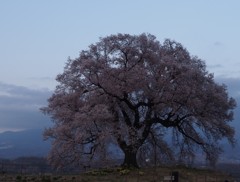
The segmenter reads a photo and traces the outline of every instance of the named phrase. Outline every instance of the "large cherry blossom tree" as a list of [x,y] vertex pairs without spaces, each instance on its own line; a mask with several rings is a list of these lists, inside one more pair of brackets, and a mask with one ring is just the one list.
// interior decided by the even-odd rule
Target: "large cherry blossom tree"
[[[142,149],[156,149],[169,157],[194,157],[195,153],[201,149],[208,160],[214,161],[221,152],[219,141],[225,138],[234,145],[234,130],[228,123],[233,120],[233,110],[235,106],[235,100],[229,97],[225,86],[215,82],[213,74],[208,73],[204,62],[198,58],[190,55],[188,51],[179,43],[167,39],[161,45],[154,36],[149,34],[142,34],[138,36],[125,34],[118,34],[102,38],[95,44],[90,45],[89,49],[81,51],[80,56],[75,59],[69,59],[62,74],[57,76],[58,85],[48,102],[48,106],[41,109],[44,113],[50,115],[53,120],[53,126],[45,130],[44,136],[52,141],[52,148],[48,158],[54,165],[59,166],[70,164],[78,164],[83,160],[92,159],[107,150],[110,142],[121,149],[124,156],[123,166],[138,166],[138,156],[142,156]],[[171,142],[166,140],[166,135],[171,136]]]

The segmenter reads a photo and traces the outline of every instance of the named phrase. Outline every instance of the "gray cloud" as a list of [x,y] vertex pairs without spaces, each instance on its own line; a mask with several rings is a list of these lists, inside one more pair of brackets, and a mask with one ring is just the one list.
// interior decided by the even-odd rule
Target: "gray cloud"
[[47,80],[52,81],[56,79],[52,77],[44,76],[46,77],[30,77],[27,79],[38,80]]
[[211,69],[219,68],[223,68],[223,65],[219,64],[215,64],[211,65],[206,66]]
[[214,46],[222,46],[223,45],[222,42],[218,41],[216,41],[215,43],[214,41]]
[[220,84],[225,84],[227,87],[227,89],[230,95],[231,96],[235,98],[236,98],[240,97],[240,78],[233,78],[221,76],[217,77],[215,77],[215,80]]
[[51,95],[51,91],[47,90],[37,90],[26,88],[26,87],[11,85],[3,83],[0,82],[0,107],[2,106],[7,107],[13,105],[15,105],[15,109],[20,109],[20,110],[24,108],[23,106],[28,106],[32,109],[36,109],[36,108],[32,106],[43,105],[45,105],[47,102],[47,98]]
[[[215,78],[218,83],[223,84],[221,83],[226,84],[229,95],[235,99],[237,103],[237,106],[235,110],[234,111],[234,120],[231,124],[235,129],[236,134],[236,138],[237,140],[240,136],[240,78],[233,78],[225,77],[221,76],[223,77],[217,77]],[[238,144],[240,147],[240,142],[238,139]]]
[[50,77],[46,76],[44,77],[28,77],[27,80],[28,80],[28,84],[26,85],[30,85],[30,89],[33,86],[35,86],[39,88],[41,88],[42,86],[42,88],[46,87],[52,89],[52,91],[55,87],[57,83],[55,77]]
[[39,108],[47,104],[47,99],[51,96],[51,91],[47,90],[35,90],[20,86],[6,84],[0,82],[0,129],[3,130],[11,130],[21,129],[40,128],[44,127],[49,126],[50,122],[48,117],[44,116],[39,110]]
[[[42,114],[39,110],[40,107],[47,105],[47,99],[51,96],[52,92],[48,90],[36,90],[14,85],[5,84],[0,82],[0,131],[7,130],[27,129],[34,128],[42,128],[47,127],[51,124],[50,119]],[[235,110],[235,120],[232,124],[238,128],[240,128],[240,112],[240,78],[230,78],[221,76],[219,77],[215,77],[215,80],[220,84],[225,84],[230,96],[234,98],[237,102],[238,107]],[[238,133],[239,137],[240,135],[239,131]]]

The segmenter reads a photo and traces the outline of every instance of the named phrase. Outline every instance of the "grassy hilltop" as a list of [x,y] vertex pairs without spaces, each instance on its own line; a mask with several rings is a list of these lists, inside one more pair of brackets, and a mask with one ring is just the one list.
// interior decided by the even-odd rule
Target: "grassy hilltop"
[[200,169],[181,167],[159,167],[157,168],[133,169],[114,168],[95,170],[91,170],[84,173],[72,175],[60,174],[55,174],[33,175],[24,175],[19,174],[14,175],[2,174],[0,177],[0,181],[5,181],[9,182],[13,181],[20,182],[167,182],[166,180],[167,176],[171,176],[172,172],[178,172],[179,176],[179,182],[223,182],[226,180],[233,182],[234,180],[231,176],[225,173],[204,169]]

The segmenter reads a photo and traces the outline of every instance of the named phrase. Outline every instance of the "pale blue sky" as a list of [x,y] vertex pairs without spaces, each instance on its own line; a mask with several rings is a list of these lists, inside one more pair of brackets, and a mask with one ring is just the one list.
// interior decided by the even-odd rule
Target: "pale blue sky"
[[0,0],[0,82],[16,85],[25,86],[29,88],[46,88],[53,89],[56,85],[54,79],[57,74],[62,72],[65,63],[68,57],[74,58],[78,56],[80,50],[85,49],[92,43],[95,43],[101,37],[112,34],[119,33],[139,34],[144,32],[154,34],[161,42],[166,38],[173,39],[183,44],[189,51],[192,55],[196,55],[207,62],[209,72],[214,72],[215,76],[240,78],[240,63],[239,58],[240,48],[239,44],[240,40],[240,0],[198,0],[144,0],[123,0],[119,1],[115,0],[46,0]]
[[122,33],[134,34],[149,33],[154,34],[161,43],[166,37],[183,44],[190,53],[206,61],[207,69],[214,74],[217,81],[227,84],[230,96],[234,97],[238,103],[235,113],[235,119],[232,124],[236,129],[236,139],[240,138],[240,52],[240,0],[0,0],[0,132],[45,128],[51,125],[50,119],[39,111],[39,108],[47,105],[47,100],[51,95],[56,85],[55,79],[56,75],[62,72],[68,57],[76,58],[81,50],[87,49],[90,44],[99,41],[99,37],[103,37],[111,34]]
[[[208,70],[214,73],[217,81],[227,84],[231,95],[240,102],[240,61],[239,57],[240,49],[240,0],[125,0],[23,0],[0,0],[0,131],[24,129],[30,128],[43,127],[51,123],[39,111],[39,107],[47,105],[46,100],[51,94],[56,85],[55,79],[56,75],[62,72],[68,57],[76,58],[81,50],[87,49],[90,44],[99,41],[99,37],[103,37],[111,34],[122,33],[134,34],[149,33],[154,34],[161,43],[166,37],[175,40],[183,44],[191,53],[206,61]],[[240,114],[239,106],[236,115],[239,120]]]

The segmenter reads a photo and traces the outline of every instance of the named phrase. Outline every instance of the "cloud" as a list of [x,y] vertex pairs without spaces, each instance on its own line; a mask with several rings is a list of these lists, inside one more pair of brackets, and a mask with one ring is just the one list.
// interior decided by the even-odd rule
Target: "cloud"
[[6,128],[2,127],[1,129],[0,127],[0,134],[6,132],[6,131],[15,132],[24,131],[24,129],[16,128]]
[[220,41],[216,41],[215,43],[214,41],[214,46],[219,46],[223,45]]
[[23,129],[40,128],[48,126],[50,122],[48,117],[43,115],[39,110],[40,107],[47,105],[47,99],[51,96],[52,92],[48,90],[40,90],[30,89],[25,87],[13,85],[8,84],[0,82],[0,131],[5,128],[5,132],[7,127],[8,131],[15,129]]
[[44,77],[29,77],[29,79],[36,80],[45,80],[49,81],[50,80],[51,81],[56,79],[52,77],[48,77],[46,76]]
[[[50,119],[39,111],[39,108],[47,105],[47,99],[52,95],[52,91],[40,89],[41,90],[31,89],[20,86],[12,85],[0,82],[0,131],[9,131],[19,129],[43,128],[47,127],[51,125]],[[236,121],[240,120],[240,78],[232,78],[221,76],[215,77],[215,79],[219,84],[225,84],[230,96],[237,100],[237,107],[235,111],[235,119]],[[234,122],[236,126],[240,127],[240,122]]]
[[52,90],[54,90],[57,84],[57,82],[55,78],[54,77],[50,77],[44,76],[46,77],[29,77],[27,78],[28,82],[28,84],[26,84],[31,86],[29,87],[33,87],[40,88],[46,87]]
[[12,145],[5,143],[0,143],[0,150],[3,150],[13,148],[13,145]]
[[13,85],[6,84],[0,82],[0,110],[12,109],[19,110],[38,110],[38,108],[44,105],[46,105],[47,101],[47,98],[51,95],[51,91],[45,90],[38,90],[30,89],[25,87]]
[[215,64],[211,65],[206,66],[211,69],[219,68],[223,68],[223,65],[219,64]]
[[[233,120],[232,125],[235,129],[236,134],[236,138],[239,138],[240,136],[240,78],[232,78],[226,77],[220,76],[222,77],[215,77],[215,79],[218,83],[222,84],[222,83],[226,85],[227,86],[227,90],[229,94],[229,96],[233,97],[236,101],[237,102],[237,106],[234,111],[234,122]],[[240,141],[238,141],[239,143],[240,145]]]
[[236,77],[232,78],[231,77],[217,76],[219,77],[215,77],[215,80],[220,84],[225,84],[227,87],[227,89],[230,95],[231,96],[235,98],[240,98],[240,78]]

